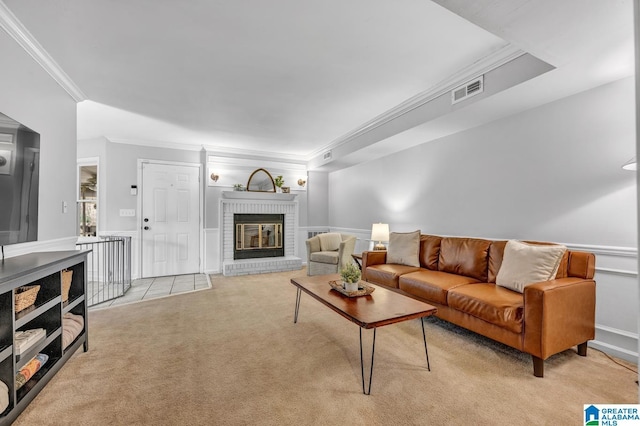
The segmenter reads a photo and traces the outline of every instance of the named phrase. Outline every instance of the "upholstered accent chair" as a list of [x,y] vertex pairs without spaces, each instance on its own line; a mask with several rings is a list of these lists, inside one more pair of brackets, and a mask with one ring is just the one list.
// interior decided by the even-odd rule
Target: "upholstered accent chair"
[[306,240],[307,254],[307,275],[319,275],[337,273],[348,263],[352,261],[352,255],[354,251],[356,241],[356,237],[352,235],[337,233],[322,233]]

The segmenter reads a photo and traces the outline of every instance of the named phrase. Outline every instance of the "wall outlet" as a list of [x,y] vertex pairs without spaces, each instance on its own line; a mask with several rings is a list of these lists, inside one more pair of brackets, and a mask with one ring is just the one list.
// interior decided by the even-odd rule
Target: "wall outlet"
[[120,217],[135,217],[136,213],[135,209],[120,209],[120,214],[119,212]]

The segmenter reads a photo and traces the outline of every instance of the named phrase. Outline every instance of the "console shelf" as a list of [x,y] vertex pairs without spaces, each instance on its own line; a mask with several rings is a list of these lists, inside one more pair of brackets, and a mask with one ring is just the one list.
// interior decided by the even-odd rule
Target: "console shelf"
[[[0,380],[6,384],[9,389],[9,407],[0,414],[0,426],[11,424],[37,395],[73,354],[78,349],[83,346],[85,353],[88,349],[88,334],[86,294],[86,264],[88,251],[61,251],[34,253],[7,259],[0,263]],[[14,338],[16,331],[24,331],[43,327],[46,331],[46,338],[19,356],[15,352],[16,348]],[[62,337],[63,315],[67,313],[82,316],[84,320],[84,329],[67,348],[63,348]],[[16,314],[14,307],[14,292],[16,287],[39,284],[40,288],[34,305]],[[39,353],[46,354],[48,359],[38,372],[19,389],[16,389],[15,377],[19,370]],[[73,270],[69,300],[63,304],[61,276],[63,270]]]
[[6,359],[12,355],[13,351],[13,347],[11,346],[10,346],[0,351],[0,362],[4,361]]

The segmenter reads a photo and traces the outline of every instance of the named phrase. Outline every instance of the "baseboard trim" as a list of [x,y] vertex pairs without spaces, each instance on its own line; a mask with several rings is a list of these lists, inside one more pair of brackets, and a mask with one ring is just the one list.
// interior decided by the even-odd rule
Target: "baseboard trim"
[[589,345],[606,353],[626,360],[630,362],[638,363],[639,359],[638,348],[638,341],[639,337],[637,333],[627,331],[599,324],[596,324],[596,339],[589,342]]
[[607,354],[633,363],[638,364],[638,352],[635,352],[628,350],[596,340],[588,341],[588,346],[595,349],[599,350]]

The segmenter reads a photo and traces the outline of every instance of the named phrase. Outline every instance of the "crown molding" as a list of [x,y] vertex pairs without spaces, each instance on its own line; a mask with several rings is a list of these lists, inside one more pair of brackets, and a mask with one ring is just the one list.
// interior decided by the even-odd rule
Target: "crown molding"
[[86,95],[80,89],[46,51],[35,38],[10,10],[4,2],[0,1],[0,27],[8,34],[46,71],[77,103],[87,99]]
[[173,149],[191,151],[200,151],[204,149],[208,155],[212,155],[224,157],[236,158],[272,159],[276,158],[284,162],[297,163],[301,163],[306,165],[307,159],[306,157],[274,152],[262,151],[223,147],[208,145],[197,145],[189,143],[183,143],[155,140],[137,139],[121,138],[105,136],[108,141],[113,143],[135,145],[159,148]]
[[408,113],[472,79],[489,72],[527,53],[510,44],[507,44],[500,49],[464,68],[427,90],[419,93],[342,136],[308,156],[308,160],[316,157],[329,150],[334,149],[355,139]]
[[203,149],[210,153],[218,155],[237,157],[245,157],[243,158],[251,157],[261,159],[271,159],[276,158],[280,160],[295,163],[306,163],[308,160],[307,156],[296,155],[292,154],[269,151],[247,150],[247,149],[223,147],[207,145],[202,145]]
[[20,127],[20,123],[17,122],[7,117],[6,119],[1,117],[0,118],[0,127],[8,128],[13,129],[17,129]]
[[[255,167],[256,159],[249,159],[245,157],[233,157],[219,156],[207,153],[207,163],[210,164],[221,165],[235,167]],[[307,169],[305,163],[298,163],[282,161],[279,161],[273,157],[269,157],[268,159],[259,159],[264,168],[279,169],[284,169],[293,171],[304,172],[306,173]]]
[[175,142],[162,141],[158,140],[140,139],[121,138],[108,136],[103,136],[107,141],[113,143],[129,145],[134,145],[158,148],[174,149],[188,151],[201,151],[203,147],[198,145],[190,144],[183,144]]

